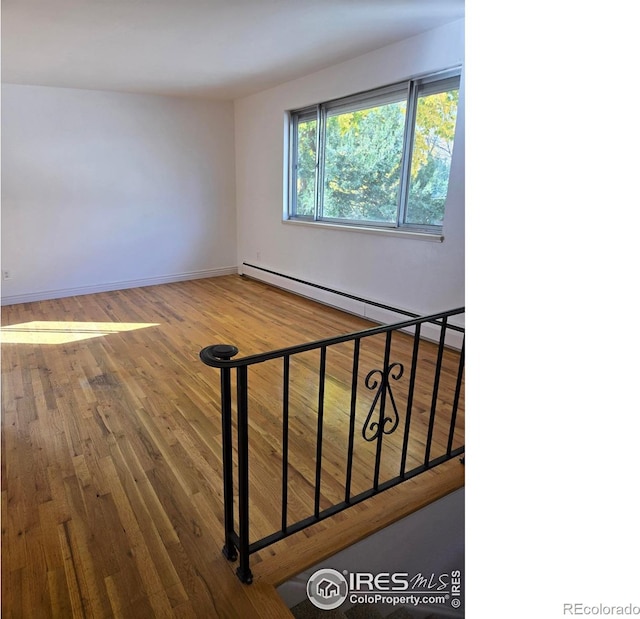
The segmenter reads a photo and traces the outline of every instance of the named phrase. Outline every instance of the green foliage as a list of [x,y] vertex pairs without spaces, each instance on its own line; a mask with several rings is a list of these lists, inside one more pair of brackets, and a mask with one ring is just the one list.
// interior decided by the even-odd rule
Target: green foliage
[[317,122],[313,121],[300,122],[298,125],[298,159],[297,182],[297,215],[313,215],[314,211],[315,179],[315,174]]
[[[326,124],[323,216],[343,219],[393,223],[397,220],[406,102],[397,102],[366,109],[329,116]],[[421,225],[442,224],[447,191],[458,101],[458,90],[418,97],[406,222]],[[316,144],[316,120],[298,123],[297,212],[301,215],[312,215],[314,211]]]
[[407,223],[426,225],[441,225],[443,220],[453,146],[459,90],[452,90],[418,98],[414,143],[411,166],[411,180],[406,217]]
[[394,222],[396,218],[405,110],[406,103],[394,103],[369,109],[332,116],[327,119],[325,165],[324,216],[356,220]]
[[450,157],[453,144],[459,92],[455,90],[419,97],[417,102],[415,136],[414,141],[412,168],[412,176],[433,157]]

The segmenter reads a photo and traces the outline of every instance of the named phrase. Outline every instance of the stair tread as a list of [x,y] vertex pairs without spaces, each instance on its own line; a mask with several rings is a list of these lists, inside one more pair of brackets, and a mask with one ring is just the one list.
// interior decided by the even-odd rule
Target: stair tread
[[289,609],[296,619],[347,619],[346,615],[339,609],[329,610],[323,610],[318,608],[308,600],[306,600]]
[[357,604],[345,612],[346,617],[349,619],[384,619],[384,617],[373,604]]
[[414,619],[414,615],[411,614],[406,608],[400,607],[387,616],[385,619]]

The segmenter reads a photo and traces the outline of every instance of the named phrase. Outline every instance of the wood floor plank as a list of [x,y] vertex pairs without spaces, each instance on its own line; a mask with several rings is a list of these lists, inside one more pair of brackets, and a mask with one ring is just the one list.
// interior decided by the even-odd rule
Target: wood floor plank
[[[223,542],[220,375],[200,362],[199,350],[213,343],[234,344],[243,356],[357,331],[372,326],[369,322],[250,279],[228,276],[3,307],[2,359],[2,612],[5,617],[121,617],[274,618],[291,616],[273,587],[282,576],[305,568],[311,559],[355,540],[396,516],[464,482],[459,469],[453,481],[434,470],[420,497],[390,511],[380,496],[370,509],[366,502],[251,556],[257,581],[251,586],[242,585],[220,550]],[[253,541],[275,532],[281,525],[282,477],[283,363],[280,359],[249,370],[250,491]],[[318,422],[319,354],[316,350],[290,359],[287,523],[308,517],[314,510]],[[344,499],[354,344],[345,343],[327,352],[321,465],[320,510]],[[367,374],[383,367],[384,335],[361,341],[351,495],[371,487],[376,445],[363,439],[362,429],[377,392],[364,386]],[[422,463],[432,407],[432,386],[437,345],[421,341],[413,412],[408,439],[407,469]],[[403,364],[404,377],[391,383],[401,419],[396,432],[384,439],[380,472],[381,481],[399,474],[412,354],[411,336],[393,334],[390,361]],[[458,352],[446,349],[432,435],[432,457],[445,453],[455,389]],[[464,389],[461,394],[454,446],[464,443]],[[234,419],[232,459],[237,464],[237,427]],[[335,526],[341,532],[335,541],[323,533]]]
[[56,619],[63,619],[73,617],[73,612],[69,587],[68,589],[64,568],[58,569],[49,569],[47,572],[47,584],[50,600],[50,608],[45,610],[45,616],[49,614]]

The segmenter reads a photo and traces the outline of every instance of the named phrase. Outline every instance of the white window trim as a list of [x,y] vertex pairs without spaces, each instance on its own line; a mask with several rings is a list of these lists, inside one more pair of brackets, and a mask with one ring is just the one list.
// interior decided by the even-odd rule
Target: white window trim
[[[318,219],[302,216],[292,216],[290,211],[293,198],[292,193],[292,177],[293,169],[291,164],[292,142],[293,138],[291,134],[292,114],[305,111],[303,109],[290,111],[285,114],[285,122],[284,203],[282,223],[303,226],[390,236],[415,239],[433,242],[444,242],[444,221],[440,233],[414,225],[406,224],[386,226],[382,224],[377,225],[375,222],[362,224]],[[421,85],[438,82],[454,77],[460,78],[462,67],[460,65],[400,83]],[[397,90],[398,85],[390,85],[385,87],[359,94],[352,95],[322,104],[326,106],[339,104],[344,101],[356,100],[361,96],[366,97],[369,92],[380,91],[384,89]],[[308,106],[309,109],[315,106]]]
[[444,235],[427,232],[417,231],[410,231],[405,228],[388,228],[369,226],[365,226],[337,223],[332,223],[322,220],[314,220],[298,218],[286,218],[282,220],[283,224],[316,228],[330,229],[348,232],[355,232],[404,238],[424,241],[437,242],[444,242]]

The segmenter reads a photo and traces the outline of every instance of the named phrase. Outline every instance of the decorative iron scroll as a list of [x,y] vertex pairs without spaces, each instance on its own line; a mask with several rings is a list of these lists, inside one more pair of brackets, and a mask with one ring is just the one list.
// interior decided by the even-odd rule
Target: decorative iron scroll
[[[381,432],[388,435],[393,433],[396,429],[399,423],[399,415],[389,380],[391,378],[397,381],[402,377],[404,370],[403,364],[397,362],[390,365],[384,373],[382,370],[373,370],[369,372],[365,379],[365,386],[370,390],[378,389],[370,409],[362,430],[363,438],[369,442],[373,441],[379,436]],[[379,421],[373,421],[372,417],[381,395],[385,392],[388,392],[393,410],[394,417],[385,416],[380,427]],[[379,375],[379,380],[374,377],[375,375]],[[390,421],[391,425],[387,426]]]

